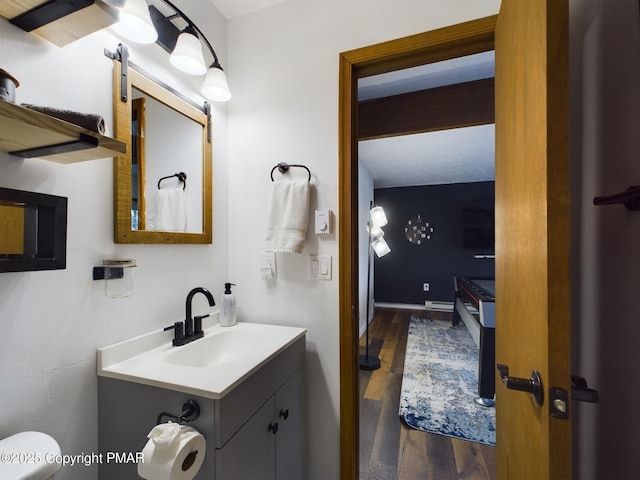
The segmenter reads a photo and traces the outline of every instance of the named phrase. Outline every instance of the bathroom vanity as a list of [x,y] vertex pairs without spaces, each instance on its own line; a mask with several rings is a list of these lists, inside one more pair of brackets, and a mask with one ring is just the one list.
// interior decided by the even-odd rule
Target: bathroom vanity
[[132,458],[145,447],[148,432],[160,421],[166,422],[179,415],[186,402],[193,400],[199,405],[199,416],[187,424],[202,433],[206,441],[205,459],[195,479],[299,479],[303,477],[303,416],[302,385],[304,373],[306,329],[300,328],[241,323],[226,328],[215,325],[205,329],[205,337],[182,347],[171,347],[171,333],[160,331],[98,350],[99,422],[99,449],[105,460],[100,465],[100,480],[137,478],[137,462],[106,462],[109,453],[116,459],[115,453],[133,453]]

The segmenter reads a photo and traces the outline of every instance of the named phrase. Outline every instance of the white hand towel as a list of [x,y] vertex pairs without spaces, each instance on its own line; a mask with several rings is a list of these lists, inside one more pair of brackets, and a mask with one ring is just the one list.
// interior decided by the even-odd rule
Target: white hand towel
[[174,232],[184,232],[186,229],[186,222],[187,218],[186,209],[186,191],[181,187],[177,188],[159,189],[157,195],[157,209],[155,225],[155,230],[159,231]]
[[303,250],[308,221],[310,185],[308,181],[274,181],[266,233],[266,246],[265,251],[276,252],[299,253]]

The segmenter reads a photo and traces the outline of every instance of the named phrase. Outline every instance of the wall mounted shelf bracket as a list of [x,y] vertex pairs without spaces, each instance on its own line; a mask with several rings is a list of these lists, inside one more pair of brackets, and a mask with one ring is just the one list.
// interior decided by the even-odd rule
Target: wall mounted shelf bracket
[[623,204],[627,210],[633,211],[640,210],[640,186],[631,186],[626,191],[608,196],[599,196],[594,198],[593,202],[595,206],[606,205]]
[[30,32],[89,6],[95,3],[95,0],[50,0],[23,13],[9,20],[9,22],[27,32]]
[[98,147],[99,143],[98,138],[81,133],[80,132],[78,140],[52,145],[31,148],[17,151],[9,152],[12,155],[27,158],[41,157],[89,149]]

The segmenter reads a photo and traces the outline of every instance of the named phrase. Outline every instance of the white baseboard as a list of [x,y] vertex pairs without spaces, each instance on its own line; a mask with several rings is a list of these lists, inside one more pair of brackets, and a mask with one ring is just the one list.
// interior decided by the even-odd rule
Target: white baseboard
[[[447,312],[453,312],[453,302],[429,301],[425,301],[425,305],[415,304],[387,303],[383,302],[375,302],[373,307],[386,308],[391,308],[409,310],[429,310]],[[359,336],[361,337],[365,334],[366,324],[359,329]]]

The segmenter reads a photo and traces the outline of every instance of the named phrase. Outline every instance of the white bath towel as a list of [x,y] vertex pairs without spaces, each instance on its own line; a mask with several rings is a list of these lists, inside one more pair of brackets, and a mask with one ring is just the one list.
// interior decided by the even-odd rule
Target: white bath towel
[[274,181],[266,233],[266,244],[265,251],[276,252],[299,253],[303,250],[308,221],[310,185],[308,181],[281,181]]
[[186,228],[187,215],[186,208],[186,191],[181,187],[175,188],[159,189],[157,195],[157,208],[155,224],[155,230],[169,232],[184,232]]

